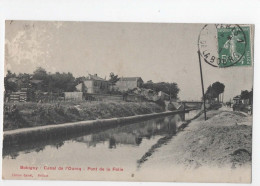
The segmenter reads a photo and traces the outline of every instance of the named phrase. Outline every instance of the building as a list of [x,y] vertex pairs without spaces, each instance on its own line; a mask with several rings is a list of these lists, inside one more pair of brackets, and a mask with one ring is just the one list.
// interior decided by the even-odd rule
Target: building
[[105,94],[109,92],[109,89],[110,83],[106,80],[97,76],[97,74],[91,75],[90,73],[89,76],[81,83],[76,86],[76,89],[81,92],[84,92],[92,94]]
[[122,77],[115,83],[117,84],[113,87],[114,89],[122,92],[122,91],[126,91],[131,90],[135,88],[141,87],[143,83],[143,81],[141,77]]
[[253,100],[252,102],[252,96],[249,96],[245,98],[241,98],[241,95],[237,95],[239,96],[235,96],[233,99],[233,103],[236,104],[241,104],[252,105]]
[[235,96],[233,99],[233,103],[236,104],[242,103],[241,96],[239,95]]

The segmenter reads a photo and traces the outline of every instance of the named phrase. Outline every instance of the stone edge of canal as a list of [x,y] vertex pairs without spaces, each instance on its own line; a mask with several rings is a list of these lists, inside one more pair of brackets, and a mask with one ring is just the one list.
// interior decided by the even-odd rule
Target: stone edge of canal
[[[3,139],[3,144],[8,146],[16,143],[36,141],[48,139],[50,136],[56,136],[67,135],[71,133],[81,132],[86,131],[90,131],[94,129],[100,129],[108,127],[113,127],[126,124],[143,121],[159,117],[167,116],[171,115],[184,113],[184,110],[178,110],[176,111],[169,111],[158,113],[146,114],[126,117],[106,119],[94,120],[82,121],[70,123],[50,125],[37,127],[17,129],[4,132]],[[185,113],[189,111],[186,109]]]

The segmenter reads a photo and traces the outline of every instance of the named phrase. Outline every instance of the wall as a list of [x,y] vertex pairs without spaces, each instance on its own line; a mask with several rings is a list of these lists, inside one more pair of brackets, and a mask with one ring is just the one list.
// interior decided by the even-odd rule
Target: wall
[[86,91],[89,93],[94,93],[93,82],[93,80],[86,80],[88,81],[84,81],[84,83],[86,87]]
[[120,91],[127,91],[129,89],[133,89],[137,87],[137,81],[125,81],[119,80],[114,87],[114,88],[119,90]]
[[91,93],[100,93],[104,94],[108,92],[108,82],[106,81],[97,80],[93,80],[93,90],[95,90]]
[[104,94],[108,93],[109,87],[109,83],[107,81],[95,80],[86,80],[85,82],[84,80],[84,85],[85,83],[87,93],[93,94],[100,93]]

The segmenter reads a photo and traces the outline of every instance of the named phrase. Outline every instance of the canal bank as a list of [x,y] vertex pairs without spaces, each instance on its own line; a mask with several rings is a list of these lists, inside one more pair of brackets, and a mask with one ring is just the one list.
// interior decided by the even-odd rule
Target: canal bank
[[82,121],[62,124],[54,125],[41,126],[37,127],[25,128],[13,130],[5,131],[4,136],[3,142],[5,146],[7,146],[15,144],[15,145],[28,142],[35,141],[45,140],[59,138],[63,136],[68,136],[74,133],[90,132],[94,132],[96,130],[106,129],[108,128],[125,125],[131,123],[139,122],[151,119],[160,117],[164,117],[177,114],[184,114],[185,112],[189,112],[189,110],[184,111],[180,110],[175,111],[169,111],[158,113],[145,114],[141,115],[132,116],[116,118],[106,119],[101,119],[86,121]]
[[65,123],[83,121],[100,119],[104,119],[124,117],[146,114],[165,112],[164,106],[153,102],[136,102],[114,101],[104,101],[106,102],[94,101],[90,102],[86,101],[79,101],[71,102],[67,102],[41,103],[29,102],[7,103],[4,104],[4,118],[3,127],[4,131],[25,128],[41,126],[61,124]]
[[[251,179],[251,168],[252,134],[252,116],[239,112],[228,111],[219,109],[221,110],[212,110],[207,112],[208,121],[204,121],[203,116],[199,117],[193,121],[181,132],[168,141],[167,144],[162,146],[151,154],[149,158],[142,165],[138,175],[147,175],[145,173],[150,172],[150,176],[159,172],[157,170],[163,170],[162,180],[166,179],[171,181],[178,180],[188,181],[189,180],[201,182],[244,182],[248,183]],[[155,170],[154,173],[150,170]],[[166,173],[171,172],[171,175]]]

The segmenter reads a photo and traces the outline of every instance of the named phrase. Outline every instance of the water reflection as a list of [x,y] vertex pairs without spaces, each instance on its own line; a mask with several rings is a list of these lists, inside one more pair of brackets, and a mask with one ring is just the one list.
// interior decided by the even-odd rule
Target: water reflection
[[[131,146],[137,148],[144,148],[144,146],[147,146],[147,142],[150,141],[149,144],[154,143],[154,139],[158,137],[173,135],[175,134],[177,129],[183,121],[181,115],[175,115],[173,116],[159,118],[137,123],[129,124],[108,129],[102,129],[98,131],[91,131],[88,133],[80,133],[68,134],[63,136],[53,137],[44,141],[35,142],[19,144],[19,143],[14,146],[4,146],[3,151],[3,156],[4,160],[7,157],[12,159],[16,159],[21,154],[29,154],[33,152],[38,153],[46,153],[46,151],[55,151],[50,153],[54,153],[57,151],[61,151],[60,149],[65,145],[69,147],[76,149],[78,144],[82,144],[94,151],[98,144],[100,147],[101,145],[105,153],[105,149],[110,150],[121,148],[126,146],[130,147]],[[200,111],[193,111],[184,115],[187,120],[188,119],[192,118]],[[66,156],[66,152],[64,152],[64,156]],[[81,148],[77,150],[80,152]]]
[[[149,140],[153,139],[154,136],[163,136],[169,134],[175,134],[178,126],[182,122],[179,115],[167,117],[162,118],[154,119],[143,122],[135,123],[117,127],[109,129],[103,131],[95,132],[91,134],[76,134],[72,137],[68,138],[64,137],[57,139],[50,139],[45,141],[30,143],[32,144],[19,144],[15,146],[10,147],[6,146],[3,149],[3,158],[10,156],[12,159],[16,159],[21,153],[26,154],[30,154],[31,152],[35,152],[39,153],[45,151],[46,146],[51,147],[55,149],[59,149],[68,141],[85,144],[88,148],[97,146],[97,144],[104,143],[108,144],[107,149],[116,149],[119,145],[135,146],[137,147],[141,145],[144,139]],[[70,143],[70,145],[75,145],[75,143]]]
[[94,147],[99,143],[101,143],[107,141],[109,145],[108,146],[109,150],[110,149],[116,148],[118,144],[130,145],[139,146],[142,142],[143,138],[150,139],[154,136],[156,135],[175,134],[177,129],[177,125],[181,122],[181,118],[179,115],[175,115],[170,117],[160,118],[143,122],[115,128],[111,129],[101,132],[93,134],[83,136],[73,139],[74,140],[81,143],[84,143],[89,147],[93,146]]

